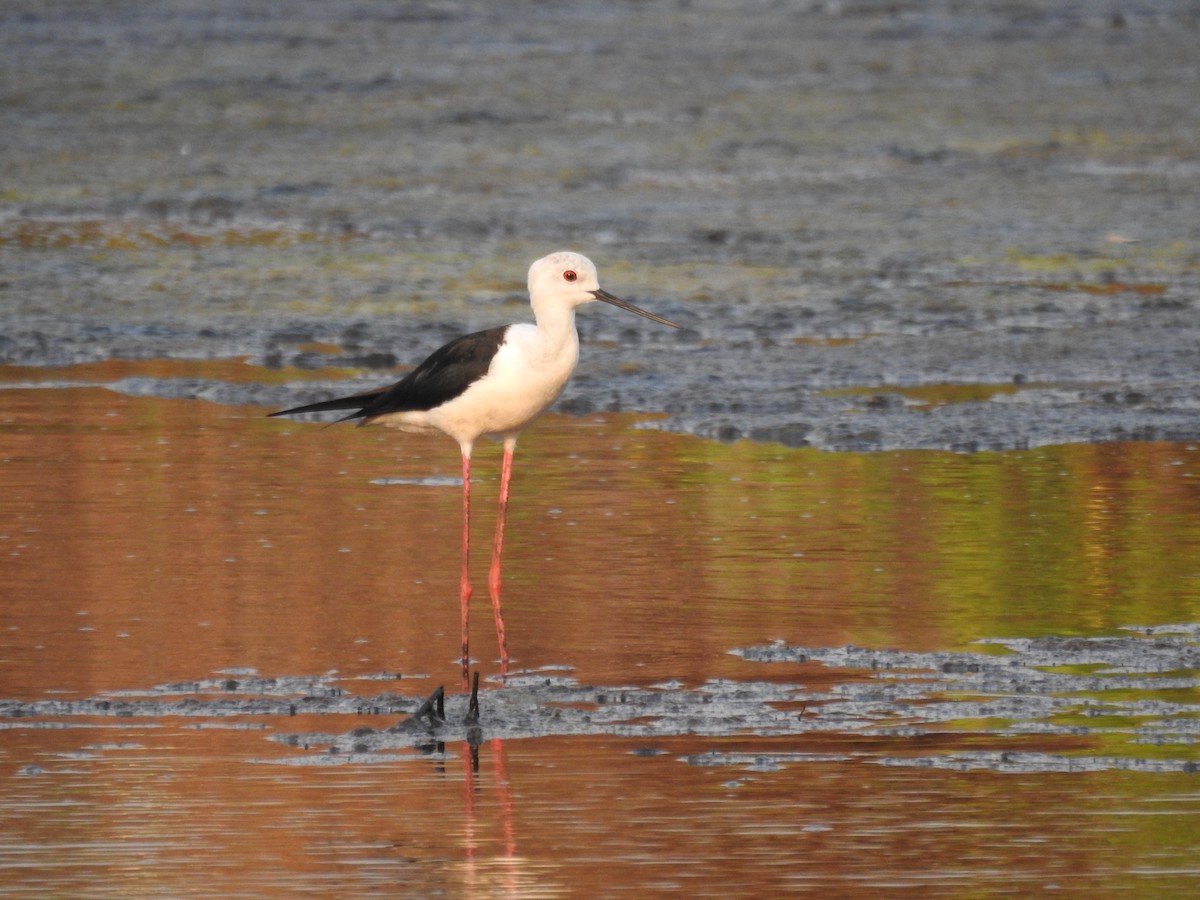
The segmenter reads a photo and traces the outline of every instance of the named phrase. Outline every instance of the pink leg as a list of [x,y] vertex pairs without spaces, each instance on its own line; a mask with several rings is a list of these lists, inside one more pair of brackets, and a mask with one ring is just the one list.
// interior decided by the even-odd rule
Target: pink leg
[[506,515],[515,446],[515,439],[505,439],[500,486],[498,515],[494,537],[492,558],[489,574],[489,591],[492,604],[500,654],[501,678],[506,677],[509,665],[509,659],[501,607],[501,563]]
[[463,529],[461,563],[460,590],[462,673],[464,690],[468,685],[469,661],[469,606],[472,593],[469,570],[470,516],[470,448],[464,448],[462,458],[462,517]]

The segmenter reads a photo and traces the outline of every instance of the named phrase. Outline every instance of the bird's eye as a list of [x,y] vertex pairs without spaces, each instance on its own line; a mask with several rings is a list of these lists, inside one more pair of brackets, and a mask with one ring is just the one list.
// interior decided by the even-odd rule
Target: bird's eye
[[572,270],[568,270],[563,273],[563,277],[565,281],[570,282],[574,282],[577,280],[578,276],[576,272]]

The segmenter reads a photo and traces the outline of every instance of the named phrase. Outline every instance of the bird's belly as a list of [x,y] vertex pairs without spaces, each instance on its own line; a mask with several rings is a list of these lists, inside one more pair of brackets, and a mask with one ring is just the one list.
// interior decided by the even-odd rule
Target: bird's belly
[[515,434],[529,425],[556,399],[565,383],[565,379],[527,379],[522,383],[520,391],[513,391],[503,383],[503,379],[489,375],[474,384],[469,391],[427,413],[430,424],[461,441],[486,435],[497,436]]
[[554,402],[565,384],[567,378],[525,378],[517,392],[494,375],[488,375],[474,383],[469,390],[433,409],[397,412],[376,417],[371,423],[416,433],[443,432],[462,444],[473,444],[479,437],[515,435],[529,425]]

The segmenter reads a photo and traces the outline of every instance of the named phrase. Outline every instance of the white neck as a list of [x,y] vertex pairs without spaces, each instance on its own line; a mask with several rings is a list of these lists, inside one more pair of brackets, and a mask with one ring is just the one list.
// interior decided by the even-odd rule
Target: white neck
[[570,346],[575,348],[577,353],[578,339],[575,323],[575,307],[558,304],[544,304],[539,308],[535,303],[534,312],[539,340],[548,356],[557,356]]

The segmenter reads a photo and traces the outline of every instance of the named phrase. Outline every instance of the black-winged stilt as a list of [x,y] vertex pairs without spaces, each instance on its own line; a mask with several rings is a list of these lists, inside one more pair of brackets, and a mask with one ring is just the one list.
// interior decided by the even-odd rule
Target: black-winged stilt
[[465,687],[469,663],[469,603],[472,593],[469,572],[470,503],[470,461],[474,443],[484,435],[503,441],[499,504],[488,583],[499,645],[502,678],[507,673],[509,661],[500,601],[501,578],[500,566],[513,457],[518,436],[559,396],[578,360],[578,338],[574,320],[576,306],[599,300],[675,328],[676,324],[600,290],[596,268],[588,258],[574,252],[556,252],[532,263],[528,275],[528,287],[536,324],[511,324],[462,336],[441,347],[398,383],[371,391],[274,412],[273,416],[346,409],[355,410],[337,421],[359,419],[359,425],[379,424],[415,432],[444,432],[459,443],[462,461],[462,543],[460,595],[463,679]]

